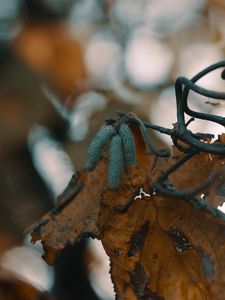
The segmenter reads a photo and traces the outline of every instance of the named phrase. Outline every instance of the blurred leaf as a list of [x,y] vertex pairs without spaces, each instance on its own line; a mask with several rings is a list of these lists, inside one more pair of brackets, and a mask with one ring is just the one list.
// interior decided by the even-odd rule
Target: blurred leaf
[[209,5],[214,6],[221,10],[224,10],[225,8],[225,4],[223,0],[208,0],[209,4]]
[[23,30],[19,33],[13,42],[12,46],[15,53],[33,70],[46,78],[48,83],[49,83],[63,94],[66,95],[73,92],[81,91],[83,88],[84,81],[86,77],[86,73],[81,46],[77,40],[75,40],[70,31],[69,25],[57,23],[53,23],[49,24],[28,24],[24,26]]

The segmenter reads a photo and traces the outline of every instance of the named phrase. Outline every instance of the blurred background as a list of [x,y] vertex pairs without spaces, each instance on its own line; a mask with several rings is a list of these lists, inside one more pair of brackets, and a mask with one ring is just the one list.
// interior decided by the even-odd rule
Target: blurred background
[[[116,118],[116,111],[134,112],[144,119],[171,128],[176,119],[174,84],[176,77],[182,75],[190,78],[203,68],[225,58],[225,2],[221,0],[59,0],[0,0],[0,177],[0,299],[55,299],[59,300],[82,299],[94,299],[111,300],[115,297],[109,274],[109,263],[100,242],[91,240],[82,241],[75,247],[69,247],[60,254],[54,268],[49,266],[41,259],[42,249],[40,244],[31,245],[26,229],[55,205],[55,199],[63,190],[73,174],[77,170],[85,167],[87,145],[106,118]],[[225,108],[223,103],[204,98],[190,93],[190,106],[196,110],[225,115]],[[225,91],[224,84],[218,71],[204,78],[199,82],[202,86],[219,91]],[[191,122],[190,128],[195,131],[218,133],[222,132],[224,128],[203,122]],[[153,135],[154,141],[160,145],[172,143],[168,137]]]

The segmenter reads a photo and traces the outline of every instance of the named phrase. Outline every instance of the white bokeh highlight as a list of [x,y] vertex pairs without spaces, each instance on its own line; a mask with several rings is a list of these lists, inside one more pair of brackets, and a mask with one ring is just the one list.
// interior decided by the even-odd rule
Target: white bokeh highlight
[[173,65],[174,57],[173,53],[169,47],[164,43],[158,39],[148,35],[136,34],[130,41],[127,46],[124,63],[128,78],[130,79],[131,83],[136,86],[143,87],[153,87],[157,85],[161,84],[169,77],[172,66]]
[[101,242],[95,239],[94,240],[90,239],[89,242],[89,246],[91,250],[94,254],[96,258],[93,263],[89,266],[89,279],[92,286],[95,291],[99,297],[103,300],[108,299],[106,300],[111,300],[115,299],[115,295],[109,271],[110,271],[110,263],[109,258],[106,254]]
[[65,188],[70,180],[75,171],[72,163],[69,157],[60,144],[54,139],[46,128],[41,126],[36,125],[31,128],[28,138],[28,145],[30,149],[33,162],[36,169],[52,193],[55,199]]
[[[197,43],[191,44],[183,49],[180,53],[177,75],[178,77],[178,74],[190,78],[192,77],[202,70],[210,65],[215,63],[221,60],[223,60],[224,56],[222,49],[215,44],[207,42]],[[225,83],[220,77],[222,69],[219,69],[200,79],[197,83],[198,84],[208,89],[213,89],[218,91],[224,89]]]
[[49,267],[40,256],[40,252],[34,249],[24,246],[19,246],[21,247],[16,247],[9,250],[4,254],[0,261],[0,265],[5,269],[10,271],[16,275],[23,280],[31,284],[38,289],[42,291],[49,291],[53,283],[53,273],[52,268]]
[[90,75],[96,80],[101,81],[105,86],[110,86],[111,79],[115,74],[119,76],[119,70],[121,63],[122,55],[121,51],[121,47],[114,39],[107,38],[107,34],[96,34],[89,42],[86,49],[85,54],[85,58],[87,69]]
[[97,112],[102,111],[106,109],[107,103],[107,98],[102,95],[95,92],[89,92],[81,95],[77,100],[73,110],[70,114],[69,121],[69,129],[68,133],[71,140],[76,141],[80,141],[84,140],[89,132],[89,122],[92,115]]

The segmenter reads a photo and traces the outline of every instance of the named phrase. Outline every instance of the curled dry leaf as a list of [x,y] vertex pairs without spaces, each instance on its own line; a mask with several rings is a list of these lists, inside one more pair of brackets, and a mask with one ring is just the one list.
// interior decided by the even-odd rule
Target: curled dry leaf
[[[46,259],[49,263],[53,262],[54,254],[83,236],[92,236],[100,239],[111,261],[111,274],[118,300],[212,300],[225,300],[225,263],[223,256],[225,249],[225,222],[217,217],[212,216],[207,210],[200,210],[184,199],[172,198],[155,193],[150,183],[151,171],[156,166],[154,157],[146,152],[140,131],[133,131],[137,148],[137,166],[131,168],[123,174],[121,185],[118,190],[112,190],[107,187],[107,154],[92,173],[81,172],[80,176],[73,179],[65,193],[61,198],[60,203],[55,212],[51,212],[45,216],[34,229],[32,235],[34,240],[41,240],[46,251]],[[197,162],[190,161],[190,168],[195,164],[195,174],[202,165],[197,163],[201,160],[206,161],[205,155],[199,155]],[[83,184],[80,192],[75,196],[71,192],[78,183]],[[191,181],[190,174],[182,177]],[[184,189],[188,189],[189,185],[182,182]],[[204,178],[204,167],[199,180]],[[213,167],[205,173],[206,178]],[[173,181],[180,182],[174,176]],[[184,168],[188,169],[188,161]],[[208,167],[208,160],[204,163]],[[76,194],[78,189],[74,189]]]
[[[218,155],[212,155],[208,153],[201,152],[201,153],[195,155],[186,163],[181,166],[176,172],[172,173],[170,177],[171,183],[179,189],[184,190],[190,189],[196,187],[200,185],[207,180],[211,178],[213,174],[219,173],[212,182],[205,187],[201,190],[202,198],[206,201],[209,206],[213,207],[217,207],[225,202],[225,184],[224,186],[225,178],[225,157]],[[169,166],[173,165],[176,161],[182,158],[185,155],[177,149],[178,148],[173,147],[173,154],[170,159],[168,163]],[[225,143],[225,136],[223,133],[215,143]]]
[[[65,191],[58,199],[58,206],[52,211],[43,217],[34,227],[32,235],[33,241],[42,240],[43,245],[46,250],[44,259],[50,264],[54,263],[55,254],[61,250],[68,244],[72,244],[83,237],[87,236],[100,237],[109,212],[103,212],[101,207],[102,193],[108,190],[107,181],[107,160],[105,153],[103,158],[94,171],[90,173],[82,170],[78,176],[74,176]],[[129,205],[129,201],[137,191],[141,185],[146,181],[148,172],[154,162],[154,158],[145,151],[145,145],[139,133],[135,139],[138,153],[137,158],[138,162],[137,166],[131,167],[126,173],[124,172],[120,189],[115,191],[111,191],[114,205],[116,205],[122,210],[124,206]]]

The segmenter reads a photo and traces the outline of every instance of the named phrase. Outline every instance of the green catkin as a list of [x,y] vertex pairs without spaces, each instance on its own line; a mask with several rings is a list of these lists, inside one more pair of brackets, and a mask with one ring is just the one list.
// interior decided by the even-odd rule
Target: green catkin
[[119,132],[122,140],[123,150],[124,160],[124,164],[126,168],[129,166],[136,165],[136,150],[134,138],[132,133],[128,125],[124,123],[120,125]]
[[111,189],[118,189],[120,185],[120,181],[123,169],[123,156],[122,141],[120,136],[119,135],[115,135],[112,139],[110,144],[109,151],[109,157],[108,176],[108,184]]
[[109,142],[112,137],[112,136],[116,134],[116,131],[114,127],[110,125],[108,125],[106,126],[101,128],[98,132],[95,137],[90,144],[88,148],[87,157],[87,170],[89,171],[93,171],[102,157],[102,150],[103,146]]

